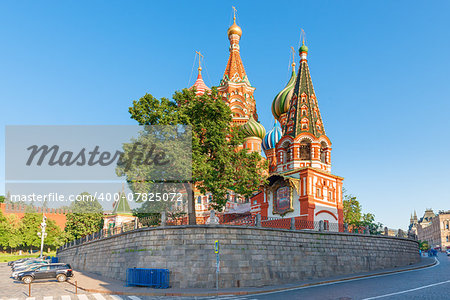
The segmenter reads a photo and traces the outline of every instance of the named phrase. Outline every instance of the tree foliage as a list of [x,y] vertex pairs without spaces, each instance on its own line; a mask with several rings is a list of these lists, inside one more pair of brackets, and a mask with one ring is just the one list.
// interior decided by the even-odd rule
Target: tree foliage
[[431,247],[428,242],[429,241],[419,241],[419,249],[423,251],[427,251],[431,249]]
[[6,217],[3,214],[1,209],[0,212],[0,246],[5,247],[7,247],[6,246],[8,239],[9,232],[8,227],[8,225],[6,221]]
[[[196,96],[195,91],[185,89],[180,92],[175,92],[172,100],[165,98],[157,99],[148,93],[137,101],[133,101],[133,106],[129,108],[131,118],[135,120],[141,125],[190,125],[192,129],[192,177],[190,181],[202,194],[211,193],[212,197],[211,207],[220,211],[225,205],[227,200],[226,196],[230,189],[245,197],[250,197],[263,181],[263,176],[261,172],[261,156],[257,153],[248,154],[246,150],[236,150],[243,142],[243,135],[240,130],[232,125],[232,114],[230,108],[220,98],[217,93],[217,89],[213,88],[210,94],[205,94],[201,96]],[[123,172],[121,174],[126,175],[128,182],[138,182],[136,172]],[[129,186],[133,190],[133,186]]]
[[7,215],[6,218],[6,223],[7,233],[5,242],[3,243],[3,247],[4,249],[9,248],[11,249],[16,248],[22,244],[22,236],[21,236],[19,231],[21,223],[21,220],[15,215]]
[[[41,232],[41,225],[43,218],[43,214],[39,213],[25,213],[25,215],[22,219],[18,231],[22,239],[22,245],[31,248],[39,248],[41,244],[41,237],[36,233]],[[55,248],[61,245],[63,241],[62,237],[62,233],[60,229],[53,220],[47,218],[46,223],[46,231],[47,235],[44,241],[44,245],[53,248]]]
[[344,222],[351,226],[356,227],[364,227],[369,229],[370,233],[375,234],[380,234],[382,230],[382,224],[375,221],[375,215],[371,213],[363,213],[361,205],[357,199],[357,197],[352,195],[344,194],[343,206],[343,210]]
[[71,203],[70,208],[71,212],[66,215],[66,222],[64,232],[66,241],[71,241],[92,233],[97,232],[103,228],[103,209],[100,202],[88,193],[82,193],[78,199],[83,199],[80,201],[76,201]]
[[[15,215],[12,214],[4,216],[0,209],[0,246],[2,249],[29,248],[39,248],[41,243],[41,238],[36,234],[41,231],[40,225],[43,219],[43,214],[39,214],[34,212],[25,212],[24,218],[20,219]],[[47,235],[43,242],[45,246],[54,249],[63,244],[63,235],[61,230],[52,219],[46,219],[46,231]]]

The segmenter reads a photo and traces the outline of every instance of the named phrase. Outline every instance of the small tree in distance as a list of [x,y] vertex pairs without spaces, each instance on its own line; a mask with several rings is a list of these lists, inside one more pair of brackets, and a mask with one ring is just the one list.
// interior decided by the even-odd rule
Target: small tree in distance
[[355,196],[344,193],[347,192],[344,190],[343,210],[344,222],[348,224],[351,227],[364,227],[368,228],[371,234],[381,234],[382,230],[382,224],[378,222],[375,222],[375,215],[371,213],[362,213],[362,209],[361,205]]

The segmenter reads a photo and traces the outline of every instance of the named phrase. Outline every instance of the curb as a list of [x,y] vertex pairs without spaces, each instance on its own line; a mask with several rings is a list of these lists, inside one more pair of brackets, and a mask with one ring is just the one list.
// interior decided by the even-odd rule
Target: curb
[[[162,292],[149,292],[139,293],[106,291],[104,290],[89,289],[78,286],[78,289],[88,292],[95,293],[121,295],[151,296],[182,296],[189,297],[216,296],[233,295],[237,296],[248,295],[265,294],[263,293],[277,292],[287,290],[291,290],[301,288],[317,286],[324,284],[343,282],[357,279],[368,278],[377,276],[384,275],[399,273],[427,268],[433,266],[437,264],[437,260],[432,261],[434,262],[422,266],[418,266],[400,270],[388,271],[376,273],[368,275],[364,275],[349,277],[342,279],[329,280],[303,284],[294,286],[279,288],[270,289],[257,291],[235,291],[237,292],[230,291],[216,292],[198,293]],[[68,280],[67,283],[68,283],[74,286],[76,284]]]

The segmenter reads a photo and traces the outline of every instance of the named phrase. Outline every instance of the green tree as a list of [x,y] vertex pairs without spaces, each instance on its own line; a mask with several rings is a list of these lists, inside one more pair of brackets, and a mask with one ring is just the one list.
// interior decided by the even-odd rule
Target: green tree
[[6,241],[3,246],[4,249],[9,248],[11,251],[15,248],[19,247],[22,243],[22,238],[19,231],[21,224],[21,220],[15,215],[11,214],[6,216],[6,222],[7,232],[8,232]]
[[4,248],[7,245],[9,232],[7,220],[5,216],[3,214],[1,209],[0,212],[0,247]]
[[6,196],[0,196],[0,203],[4,203],[6,198],[4,197]]
[[[26,213],[18,229],[23,246],[29,247],[31,250],[34,246],[36,248],[40,248],[41,242],[41,237],[36,233],[41,232],[41,224],[43,220],[43,214],[39,213]],[[44,240],[44,245],[54,248],[61,245],[62,239],[62,232],[53,220],[46,218],[46,231],[47,235]]]
[[16,215],[10,215],[4,216],[0,209],[0,247],[4,249],[12,249],[17,247],[21,245],[22,241],[21,236],[19,232],[21,221]]
[[367,228],[371,234],[380,234],[382,231],[382,224],[375,221],[375,215],[371,213],[363,213],[361,204],[359,202],[356,197],[352,195],[344,194],[343,209],[344,223],[346,223],[352,227],[363,227]]
[[84,192],[80,196],[81,201],[74,201],[70,206],[71,213],[66,214],[66,222],[64,231],[65,237],[65,241],[71,241],[92,233],[97,232],[103,228],[103,209],[100,202],[88,193]]
[[[226,204],[228,191],[232,189],[244,197],[250,197],[263,181],[263,176],[260,171],[263,166],[261,156],[257,153],[248,154],[246,150],[236,150],[243,141],[243,135],[241,131],[232,125],[232,114],[230,109],[217,94],[217,89],[213,88],[211,93],[200,96],[195,96],[195,91],[185,89],[180,92],[175,92],[172,100],[163,97],[159,100],[148,94],[133,103],[129,110],[131,117],[141,125],[177,125],[181,124],[190,125],[192,129],[192,180],[184,182],[185,189],[190,193],[190,201],[188,205],[191,207],[190,220],[195,219],[195,215],[193,199],[193,186],[203,194],[212,193],[212,201],[211,205],[214,209],[221,210]],[[126,176],[129,183],[143,181],[134,171],[124,171],[123,166],[118,165],[118,174]],[[135,193],[135,187],[131,183],[130,187]]]
[[56,222],[50,219],[47,219],[47,223],[46,230],[47,235],[45,239],[44,240],[44,245],[49,247],[54,250],[65,243],[65,235],[64,233],[59,226],[57,226]]
[[34,246],[36,248],[40,247],[40,239],[36,232],[41,232],[40,224],[42,221],[42,214],[32,213],[26,213],[21,223],[19,230],[23,243],[23,246],[29,247],[31,250]]
[[360,222],[362,218],[361,210],[362,210],[361,206],[359,202],[355,196],[351,195],[344,195],[343,206],[343,212],[344,222],[350,225],[359,225]]
[[419,241],[419,249],[423,251],[427,251],[431,249],[430,245],[429,245],[428,241]]

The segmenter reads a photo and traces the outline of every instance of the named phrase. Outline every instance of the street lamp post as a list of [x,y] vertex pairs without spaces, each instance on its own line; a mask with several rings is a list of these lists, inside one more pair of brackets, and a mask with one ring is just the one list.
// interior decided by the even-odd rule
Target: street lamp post
[[43,252],[44,240],[47,235],[46,230],[46,217],[44,214],[42,223],[40,224],[41,228],[41,232],[36,233],[41,237],[40,259],[41,258],[43,257]]

